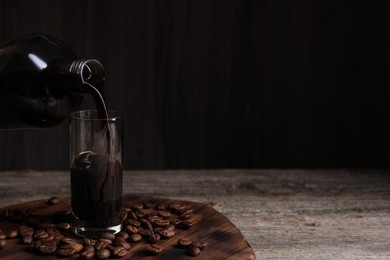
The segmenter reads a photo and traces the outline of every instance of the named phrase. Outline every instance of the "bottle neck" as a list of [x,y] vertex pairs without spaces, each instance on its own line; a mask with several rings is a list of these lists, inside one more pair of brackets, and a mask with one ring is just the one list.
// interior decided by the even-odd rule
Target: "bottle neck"
[[50,70],[50,74],[55,78],[59,77],[64,79],[65,78],[73,82],[75,84],[70,84],[66,86],[67,90],[77,93],[88,93],[87,89],[85,88],[85,84],[102,85],[105,79],[104,74],[104,67],[99,61],[95,59],[81,58],[82,59],[77,59],[70,63],[56,62],[51,66]]

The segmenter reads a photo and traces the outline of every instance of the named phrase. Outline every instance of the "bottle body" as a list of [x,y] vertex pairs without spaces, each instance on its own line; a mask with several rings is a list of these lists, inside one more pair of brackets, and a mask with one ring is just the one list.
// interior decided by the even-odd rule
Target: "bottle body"
[[33,35],[22,39],[5,43],[0,45],[0,129],[13,128],[50,127],[63,121],[74,111],[78,109],[81,103],[83,95],[82,86],[82,81],[77,73],[71,73],[70,68],[72,64],[77,58],[73,52],[64,44],[55,38],[47,35]]

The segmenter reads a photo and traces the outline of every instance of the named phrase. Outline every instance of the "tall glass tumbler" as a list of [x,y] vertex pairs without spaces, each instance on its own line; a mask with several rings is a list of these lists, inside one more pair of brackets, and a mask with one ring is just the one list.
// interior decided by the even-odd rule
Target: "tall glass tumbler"
[[70,121],[70,150],[71,172],[71,206],[74,219],[72,225],[72,229],[74,233],[81,236],[94,237],[99,237],[101,233],[105,232],[118,233],[121,229],[122,185],[123,181],[122,168],[122,163],[123,153],[122,149],[123,133],[123,119],[121,113],[114,111],[108,111],[108,118],[103,119],[99,117],[97,111],[92,110],[74,112],[71,116]]

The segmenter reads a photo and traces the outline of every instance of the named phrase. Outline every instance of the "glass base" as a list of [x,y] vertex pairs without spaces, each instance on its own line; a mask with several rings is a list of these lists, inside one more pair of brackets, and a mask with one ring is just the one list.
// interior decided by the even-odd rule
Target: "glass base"
[[92,227],[85,225],[83,225],[83,222],[78,220],[74,220],[72,224],[72,232],[76,235],[83,237],[94,238],[100,238],[102,233],[109,232],[115,234],[119,233],[122,229],[122,224],[116,225],[117,226],[105,227]]

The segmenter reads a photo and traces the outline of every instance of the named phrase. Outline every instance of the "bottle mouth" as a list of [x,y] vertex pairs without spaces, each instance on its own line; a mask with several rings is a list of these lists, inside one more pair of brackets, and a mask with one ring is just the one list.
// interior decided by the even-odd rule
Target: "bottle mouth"
[[104,68],[103,66],[98,60],[94,59],[78,59],[74,61],[73,62],[69,68],[69,72],[73,74],[78,75],[83,83],[87,82],[92,84],[97,83],[98,83],[105,80],[104,75]]

